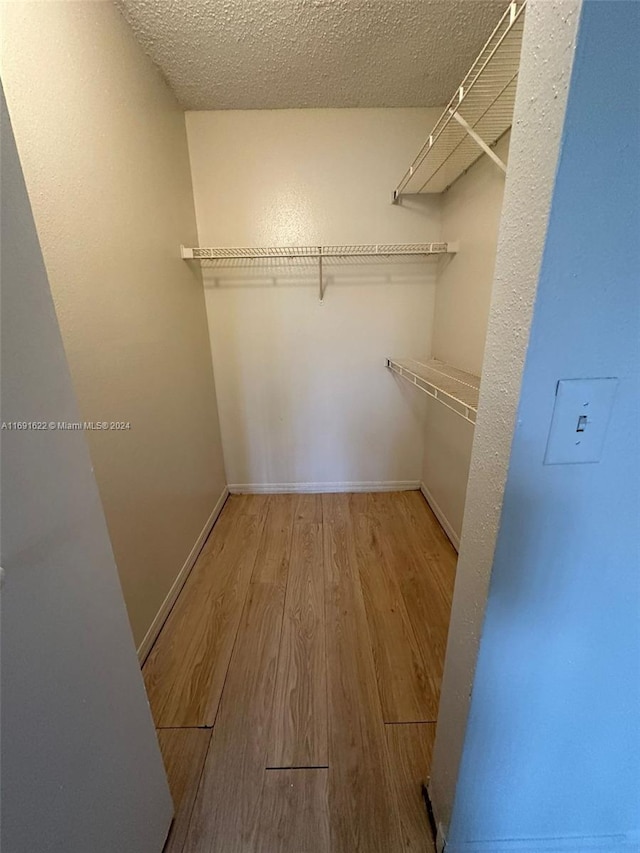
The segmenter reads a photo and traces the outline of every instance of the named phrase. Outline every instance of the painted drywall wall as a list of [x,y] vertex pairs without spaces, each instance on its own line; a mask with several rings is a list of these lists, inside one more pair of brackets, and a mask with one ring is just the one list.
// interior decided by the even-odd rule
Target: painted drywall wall
[[455,548],[459,550],[473,442],[474,426],[435,400],[428,399],[424,424],[424,448],[421,485],[422,491]]
[[[436,264],[366,264],[359,260],[349,264],[325,264],[326,296],[322,307],[318,301],[318,273],[315,264],[264,268],[205,268],[204,280],[227,474],[230,488],[349,488],[419,484],[421,474],[423,396],[384,368],[384,357],[392,354],[428,356],[435,292]],[[391,190],[421,144],[438,112],[433,110],[344,110],[187,112],[187,125],[200,245],[247,246],[425,242],[440,239],[440,199],[426,197],[397,206],[391,205]]]
[[530,0],[527,6],[519,81],[509,153],[509,170],[506,180],[482,377],[479,412],[474,434],[474,441],[440,703],[430,787],[436,817],[446,830],[450,820],[466,727],[469,703],[504,491],[524,361],[548,219],[573,58],[580,3],[569,0],[550,3],[543,0]]
[[[637,526],[640,515],[640,308],[638,235],[640,231],[640,100],[629,101],[626,92],[640,92],[640,7],[634,2],[583,3],[559,163],[532,325],[458,786],[447,850],[466,850],[468,842],[528,838],[531,849],[549,848],[582,851],[592,846],[613,853],[640,849],[640,545]],[[593,464],[543,465],[557,382],[562,378],[618,377],[619,383],[601,460]]]
[[83,421],[130,422],[130,430],[87,433],[89,445],[136,643],[140,644],[194,546],[225,485],[201,278],[179,259],[179,244],[195,239],[195,222],[183,112],[113,5],[106,2],[3,3],[2,77]]
[[[497,249],[499,229],[506,175],[486,156],[482,156],[471,168],[442,195],[442,223],[443,235],[454,235],[460,242],[460,249],[453,263],[447,259],[440,262],[433,334],[433,356],[476,375],[480,375],[483,361]],[[508,164],[510,133],[506,133],[495,146],[495,153]]]
[[[4,571],[1,595],[2,623],[2,825],[0,845],[7,853],[59,852],[72,853],[160,853],[172,816],[172,805],[132,639],[87,444],[81,432],[44,429],[15,430],[2,427],[1,438],[1,560]],[[31,210],[3,97],[0,118],[1,148],[1,298],[2,340],[0,418],[4,422],[76,422],[80,420]]]
[[[488,157],[484,156],[442,196],[442,232],[445,239],[457,239],[461,246],[454,263],[448,259],[440,261],[433,327],[433,356],[476,375],[481,373],[487,329],[505,181],[505,176]],[[425,442],[422,481],[429,500],[455,545],[459,547],[473,440],[473,427],[450,410],[429,399],[425,424]],[[508,162],[509,133],[497,143],[496,152],[504,162]]]

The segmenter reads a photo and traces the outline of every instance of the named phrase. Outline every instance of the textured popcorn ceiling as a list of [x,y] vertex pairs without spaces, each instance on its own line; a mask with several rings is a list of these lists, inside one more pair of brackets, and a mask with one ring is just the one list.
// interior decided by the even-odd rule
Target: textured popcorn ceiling
[[156,63],[186,110],[346,107],[404,107],[441,105],[447,102],[506,7],[506,0],[116,0],[144,49]]

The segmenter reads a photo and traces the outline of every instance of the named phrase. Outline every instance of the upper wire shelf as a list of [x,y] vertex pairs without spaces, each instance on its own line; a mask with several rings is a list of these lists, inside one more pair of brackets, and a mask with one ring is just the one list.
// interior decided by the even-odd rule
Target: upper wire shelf
[[394,191],[393,199],[396,203],[404,193],[442,193],[485,152],[501,169],[506,172],[506,166],[491,148],[512,125],[524,23],[526,0],[518,0],[510,4],[471,68],[447,105],[427,139]]
[[197,260],[208,265],[238,264],[244,261],[258,261],[276,263],[305,259],[312,260],[318,264],[319,303],[323,303],[326,285],[323,275],[323,262],[360,257],[365,259],[412,258],[418,259],[457,253],[458,249],[457,243],[445,242],[432,242],[430,243],[331,245],[282,247],[189,247],[181,246],[181,258],[188,260]]
[[198,247],[190,248],[181,246],[181,255],[183,259],[211,260],[257,259],[332,258],[363,257],[425,256],[456,253],[458,244],[443,242],[432,242],[429,243],[336,245],[281,247],[277,246],[263,247],[218,247],[208,248]]
[[442,361],[434,359],[423,362],[412,359],[402,359],[386,358],[387,367],[425,392],[471,423],[475,425],[478,403],[480,378],[474,375],[453,367]]

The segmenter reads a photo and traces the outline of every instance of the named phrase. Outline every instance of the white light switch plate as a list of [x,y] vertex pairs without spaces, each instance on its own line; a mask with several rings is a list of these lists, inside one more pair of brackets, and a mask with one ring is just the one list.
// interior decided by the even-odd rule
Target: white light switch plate
[[559,380],[557,384],[555,405],[547,445],[544,464],[592,463],[600,460],[618,382],[617,378]]

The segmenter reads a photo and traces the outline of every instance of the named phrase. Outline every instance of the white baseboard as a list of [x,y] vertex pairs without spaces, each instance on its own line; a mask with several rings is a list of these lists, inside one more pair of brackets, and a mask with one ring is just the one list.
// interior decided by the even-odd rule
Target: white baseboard
[[198,556],[230,493],[229,488],[225,486],[211,514],[205,524],[180,571],[141,643],[137,651],[138,659],[142,666],[164,624],[196,561]]
[[308,493],[375,492],[416,490],[420,489],[420,481],[384,481],[362,482],[333,482],[299,483],[242,484],[228,484],[230,494]]
[[419,488],[445,532],[457,552],[459,552],[459,547],[460,541],[459,537],[453,529],[446,516],[424,483],[422,481]]
[[636,833],[632,833],[633,837],[626,835],[593,836],[528,839],[512,839],[458,843],[450,842],[446,844],[445,853],[637,853],[639,847]]

